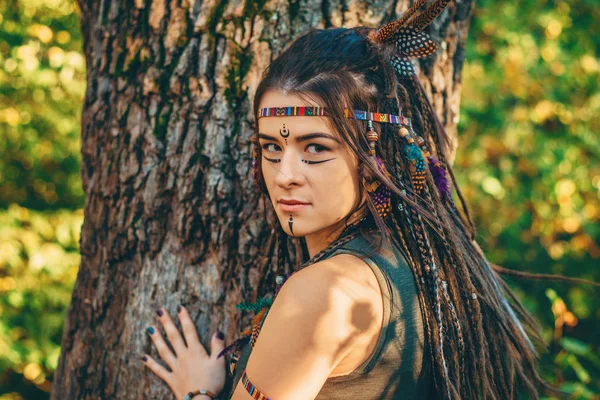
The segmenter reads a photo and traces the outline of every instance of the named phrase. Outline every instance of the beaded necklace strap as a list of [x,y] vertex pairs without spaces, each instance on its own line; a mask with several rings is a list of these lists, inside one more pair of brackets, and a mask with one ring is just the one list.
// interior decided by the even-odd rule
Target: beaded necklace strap
[[[263,108],[258,111],[258,118],[266,117],[287,116],[330,116],[329,111],[324,107],[294,106],[290,106],[288,107],[277,107]],[[350,119],[362,120],[406,126],[410,126],[411,124],[410,118],[391,114],[371,112],[368,111],[344,109],[344,114],[345,118]]]

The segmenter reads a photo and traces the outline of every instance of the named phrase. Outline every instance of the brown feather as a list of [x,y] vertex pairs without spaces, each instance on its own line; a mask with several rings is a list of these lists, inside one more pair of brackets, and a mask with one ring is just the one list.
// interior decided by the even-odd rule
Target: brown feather
[[421,13],[410,21],[410,26],[416,30],[421,31],[431,23],[446,7],[451,0],[436,0],[431,4]]
[[416,0],[414,4],[402,15],[402,17],[385,25],[385,26],[379,29],[376,34],[376,39],[379,43],[389,39],[405,24],[408,19],[412,17],[417,10],[424,4],[428,1],[426,0]]

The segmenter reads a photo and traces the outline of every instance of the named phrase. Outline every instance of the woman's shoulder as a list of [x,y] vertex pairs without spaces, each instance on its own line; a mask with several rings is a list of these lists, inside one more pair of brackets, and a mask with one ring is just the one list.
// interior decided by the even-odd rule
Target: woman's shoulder
[[[346,257],[340,254],[340,256],[318,262],[292,274],[285,282],[276,296],[265,320],[265,325],[270,322],[279,326],[273,331],[278,331],[284,327],[279,324],[287,324],[286,329],[290,328],[289,324],[296,324],[298,329],[302,326],[309,342],[317,344],[321,343],[330,345],[347,340],[347,315],[352,307],[352,299],[344,288],[348,288],[351,284],[351,280],[343,276],[341,264]],[[264,336],[262,330],[260,336]]]
[[[352,253],[339,253],[308,266],[295,273],[286,281],[278,295],[277,300],[283,293],[285,302],[304,304],[319,304],[335,314],[343,316],[345,322],[337,327],[343,331],[337,333],[346,337],[351,332],[356,332],[357,327],[352,323],[347,321],[370,320],[381,314],[382,295],[379,282],[371,267],[364,258]],[[363,332],[365,328],[363,324],[362,328]]]
[[353,371],[367,359],[374,349],[381,332],[384,315],[384,302],[385,290],[373,269],[364,258],[348,253],[340,253],[310,266],[300,271],[305,273],[297,275],[297,290],[306,294],[315,281],[324,282],[331,294],[327,296],[318,296],[322,302],[337,313],[340,319],[336,322],[339,337],[346,345],[344,354],[330,376],[337,376],[344,375]]
[[[374,313],[373,309],[380,305],[382,300],[378,281],[371,268],[364,259],[356,255],[348,253],[340,253],[306,267],[295,273],[286,281],[277,297],[287,290],[287,301],[291,301],[295,298],[300,303],[313,302],[325,305],[337,314],[347,316],[351,313],[355,317],[367,318],[372,317]],[[344,324],[346,331],[355,331],[356,327],[349,324]],[[346,333],[340,332],[341,336]]]
[[[331,306],[340,307],[339,311],[344,311],[344,307],[356,311],[356,304],[369,305],[365,309],[377,308],[382,302],[382,297],[380,285],[368,258],[354,252],[340,252],[309,266],[292,275],[296,280],[295,284],[299,292],[306,293],[315,282],[321,282],[325,289],[322,293],[327,292],[335,302]],[[327,297],[320,299],[326,301]],[[374,312],[368,312],[370,316]]]

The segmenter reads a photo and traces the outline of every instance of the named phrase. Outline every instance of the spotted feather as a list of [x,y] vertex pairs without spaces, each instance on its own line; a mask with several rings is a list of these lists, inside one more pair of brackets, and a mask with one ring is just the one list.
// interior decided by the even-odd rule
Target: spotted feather
[[405,56],[394,55],[390,57],[390,62],[396,71],[400,74],[407,77],[415,75],[414,67],[410,59]]
[[396,47],[398,54],[411,58],[422,58],[434,53],[437,51],[437,43],[431,40],[429,35],[424,32],[419,32],[409,28],[401,28],[394,36],[393,41]]

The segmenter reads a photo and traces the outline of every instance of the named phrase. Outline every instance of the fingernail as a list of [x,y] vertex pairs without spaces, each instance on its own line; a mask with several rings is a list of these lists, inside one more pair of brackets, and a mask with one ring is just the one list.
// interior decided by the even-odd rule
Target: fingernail
[[223,340],[225,336],[223,332],[219,331],[218,331],[216,336],[218,336],[216,337],[220,340]]
[[147,330],[149,333],[149,334],[153,334],[155,332],[153,327],[148,327]]
[[162,317],[163,313],[162,309],[157,309],[156,312],[159,317]]
[[147,361],[147,356],[145,355],[140,358],[144,361]]
[[182,308],[181,305],[178,305],[177,308],[177,313],[180,313]]

